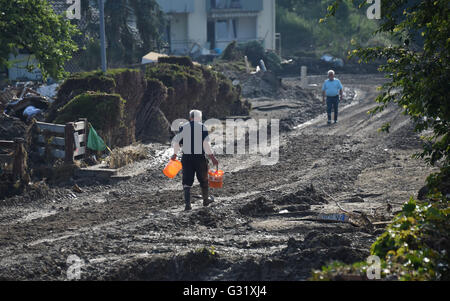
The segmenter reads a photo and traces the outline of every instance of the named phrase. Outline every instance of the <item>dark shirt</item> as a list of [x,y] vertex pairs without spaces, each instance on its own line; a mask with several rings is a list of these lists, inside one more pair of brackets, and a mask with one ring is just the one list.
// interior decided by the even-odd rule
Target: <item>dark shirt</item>
[[205,139],[209,139],[207,129],[203,123],[191,121],[180,126],[179,132],[175,138],[175,141],[179,143],[182,147],[183,155],[194,155],[198,156],[205,155],[205,151],[203,146],[203,142]]

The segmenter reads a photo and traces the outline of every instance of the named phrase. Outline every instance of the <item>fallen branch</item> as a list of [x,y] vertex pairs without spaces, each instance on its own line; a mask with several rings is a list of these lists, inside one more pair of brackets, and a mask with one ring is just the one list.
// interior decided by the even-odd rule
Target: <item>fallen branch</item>
[[323,190],[321,190],[324,194],[333,200],[339,208],[340,210],[350,215],[354,214],[342,208],[335,198],[334,198],[328,194]]

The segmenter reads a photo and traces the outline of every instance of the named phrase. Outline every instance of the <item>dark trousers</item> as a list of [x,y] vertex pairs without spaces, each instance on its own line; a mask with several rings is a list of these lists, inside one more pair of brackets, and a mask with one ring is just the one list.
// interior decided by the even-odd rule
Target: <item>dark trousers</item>
[[182,184],[185,186],[192,186],[194,181],[195,174],[202,188],[208,188],[208,161],[204,155],[183,155],[181,160],[183,173],[182,178]]
[[331,122],[331,115],[333,108],[334,110],[334,121],[337,121],[338,115],[339,96],[335,96],[333,97],[327,96],[327,109],[328,121]]

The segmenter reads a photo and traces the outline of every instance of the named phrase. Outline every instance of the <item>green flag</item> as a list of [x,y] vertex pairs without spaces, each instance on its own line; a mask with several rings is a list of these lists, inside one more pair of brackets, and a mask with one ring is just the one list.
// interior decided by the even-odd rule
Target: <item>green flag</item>
[[87,147],[93,150],[100,151],[101,151],[105,150],[107,146],[100,136],[99,136],[91,124],[89,131],[89,134],[87,143]]

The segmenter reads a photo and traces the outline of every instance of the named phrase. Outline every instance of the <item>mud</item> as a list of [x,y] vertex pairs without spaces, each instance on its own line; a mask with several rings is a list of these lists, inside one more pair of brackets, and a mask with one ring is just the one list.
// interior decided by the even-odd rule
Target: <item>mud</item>
[[[185,213],[180,174],[170,181],[160,172],[171,154],[167,144],[149,144],[151,157],[121,169],[120,173],[129,176],[127,180],[89,181],[74,178],[58,187],[36,182],[34,189],[0,202],[0,280],[66,280],[72,263],[67,259],[74,254],[81,264],[80,280],[306,280],[312,271],[333,260],[340,260],[348,263],[366,259],[371,245],[383,230],[383,226],[372,226],[368,224],[321,221],[317,219],[320,214],[350,212],[356,221],[363,215],[371,222],[390,220],[397,209],[420,189],[431,169],[420,160],[412,159],[411,155],[420,150],[421,143],[407,118],[393,105],[379,116],[370,117],[366,111],[375,106],[376,86],[384,80],[371,76],[339,75],[350,96],[342,105],[338,125],[326,126],[325,106],[315,97],[296,98],[297,88],[286,89],[284,100],[266,96],[266,102],[290,103],[292,107],[252,111],[252,118],[279,116],[286,119],[298,117],[299,123],[293,123],[289,130],[281,133],[279,162],[271,166],[261,165],[260,156],[248,155],[219,155],[220,166],[225,172],[223,189],[212,190],[216,202],[203,208],[198,183],[192,188],[193,210]],[[378,133],[377,129],[388,120],[392,122],[390,134]],[[319,86],[312,86],[304,94],[319,95]],[[297,79],[283,79],[283,85],[297,86]],[[71,188],[75,182],[84,192],[75,194]],[[319,84],[324,78],[310,77],[310,84]],[[262,99],[250,99],[254,104],[261,103]]]

